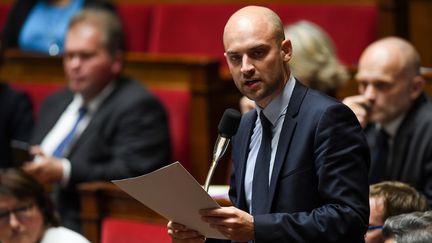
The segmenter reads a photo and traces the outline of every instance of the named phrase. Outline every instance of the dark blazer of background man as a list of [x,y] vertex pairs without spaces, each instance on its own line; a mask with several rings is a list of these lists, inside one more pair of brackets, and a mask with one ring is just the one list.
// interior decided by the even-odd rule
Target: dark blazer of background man
[[[59,184],[58,205],[64,225],[75,230],[80,231],[79,214],[79,196],[77,192],[77,184],[82,182],[102,180],[106,181],[140,175],[154,170],[169,163],[170,157],[170,143],[166,113],[160,102],[137,82],[120,76],[122,64],[121,39],[122,34],[119,20],[111,13],[103,10],[89,9],[78,13],[71,22],[65,44],[64,68],[68,81],[68,88],[52,95],[47,98],[42,105],[32,140],[33,144],[40,144],[40,147],[34,147],[33,152],[37,154],[38,158],[36,162],[27,164],[24,168],[38,178],[41,182]],[[53,147],[45,149],[44,144],[50,138],[49,133],[55,130],[63,114],[67,113],[73,103],[81,100],[86,105],[91,119],[81,134],[60,159],[45,151],[53,151]],[[89,109],[98,98],[100,103],[96,110]],[[68,163],[70,167],[69,175],[63,175],[67,169],[64,163]]]

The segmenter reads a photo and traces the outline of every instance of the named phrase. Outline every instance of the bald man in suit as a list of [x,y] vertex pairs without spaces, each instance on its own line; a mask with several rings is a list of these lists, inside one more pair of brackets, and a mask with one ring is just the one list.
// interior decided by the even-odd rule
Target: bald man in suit
[[[345,242],[364,242],[364,235],[367,229],[369,212],[367,175],[369,163],[369,152],[364,134],[353,112],[346,106],[331,98],[304,86],[291,75],[288,63],[293,53],[289,36],[285,38],[282,24],[278,16],[268,8],[253,6],[249,6],[239,10],[231,16],[226,25],[223,38],[226,58],[236,86],[245,95],[256,102],[256,108],[243,116],[232,144],[232,159],[233,167],[229,195],[234,206],[201,210],[203,221],[218,230],[230,240],[236,242]],[[174,242],[202,242],[206,239],[202,234],[175,222],[168,222],[168,231]]]

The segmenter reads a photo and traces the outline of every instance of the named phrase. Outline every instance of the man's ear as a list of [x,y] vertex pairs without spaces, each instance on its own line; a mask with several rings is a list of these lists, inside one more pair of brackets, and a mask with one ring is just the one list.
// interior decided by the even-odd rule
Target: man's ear
[[123,66],[123,51],[117,51],[113,56],[113,62],[111,68],[112,68],[112,72],[117,75],[118,73],[119,75],[122,70]]
[[413,78],[412,83],[411,99],[414,100],[421,94],[424,88],[426,80],[420,75],[418,75]]
[[284,61],[289,62],[292,56],[292,48],[291,41],[288,39],[286,39],[282,41],[282,43],[281,48],[283,53],[283,57]]

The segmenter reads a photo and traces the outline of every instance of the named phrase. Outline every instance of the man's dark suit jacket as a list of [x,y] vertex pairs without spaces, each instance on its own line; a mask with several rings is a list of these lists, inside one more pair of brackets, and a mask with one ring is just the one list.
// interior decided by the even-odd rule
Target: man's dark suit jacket
[[[432,207],[432,104],[424,92],[415,102],[413,106],[407,114],[398,129],[394,139],[391,159],[386,167],[386,173],[384,177],[385,180],[395,180],[407,183],[426,195],[428,199],[429,206]],[[370,146],[372,154],[376,152],[375,142],[377,130],[375,124],[370,124],[365,130],[368,142]]]
[[5,83],[0,83],[0,168],[7,168],[15,166],[11,147],[11,141],[16,140],[24,142],[29,142],[31,131],[33,124],[32,104],[29,96],[25,93],[13,90]]
[[[71,174],[68,186],[60,188],[58,205],[64,225],[79,231],[79,197],[76,190],[77,183],[101,180],[106,181],[140,175],[157,169],[170,162],[170,141],[167,116],[163,107],[160,102],[137,82],[129,79],[121,79],[116,82],[116,87],[101,105],[94,115],[91,121],[81,135],[67,157],[71,162]],[[68,90],[63,90],[48,97],[42,105],[35,128],[32,143],[39,144],[52,128],[73,98],[73,93]]]
[[[305,87],[297,81],[286,114],[275,158],[269,191],[271,205],[263,215],[254,215],[255,242],[294,242],[298,243],[329,242],[351,243],[358,242],[363,242],[368,223],[369,212],[368,189],[368,180],[367,176],[370,157],[368,147],[362,130],[355,116],[349,108],[339,102],[316,91]],[[246,164],[251,136],[257,115],[255,109],[243,116],[237,133],[233,140],[232,152],[233,170],[231,179],[230,196],[235,206],[243,210],[248,211],[245,200],[244,181]]]

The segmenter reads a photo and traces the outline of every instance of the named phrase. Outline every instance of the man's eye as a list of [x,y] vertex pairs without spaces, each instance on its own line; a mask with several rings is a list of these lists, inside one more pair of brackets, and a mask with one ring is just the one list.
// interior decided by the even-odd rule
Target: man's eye
[[390,85],[387,83],[376,83],[375,86],[376,89],[379,90],[386,90],[390,88]]
[[73,57],[73,55],[69,53],[65,53],[64,56],[65,59],[72,59]]
[[233,55],[229,56],[229,59],[230,61],[235,63],[240,61],[241,57],[240,59],[240,56],[236,55]]
[[94,56],[93,53],[82,53],[81,56],[82,59],[89,59]]
[[9,216],[10,212],[9,214],[9,211],[4,211],[6,212],[0,212],[0,218],[5,218],[3,217]]
[[256,50],[252,52],[252,56],[255,58],[262,58],[265,54],[265,52],[261,50]]
[[367,83],[359,81],[358,82],[358,87],[363,90],[366,89],[367,85]]

